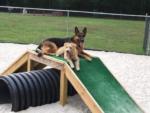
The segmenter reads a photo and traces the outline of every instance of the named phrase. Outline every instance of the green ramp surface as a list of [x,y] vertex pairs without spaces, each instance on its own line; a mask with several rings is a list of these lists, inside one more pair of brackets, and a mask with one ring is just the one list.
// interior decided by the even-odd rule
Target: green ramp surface
[[[75,73],[80,80],[87,89],[92,96],[100,106],[103,110],[106,113],[144,113],[132,99],[119,83],[114,77],[112,74],[103,63],[99,58],[93,58],[92,61],[88,61],[82,58],[80,60],[80,71],[78,71],[74,70]],[[63,60],[63,58],[54,57],[61,60]]]

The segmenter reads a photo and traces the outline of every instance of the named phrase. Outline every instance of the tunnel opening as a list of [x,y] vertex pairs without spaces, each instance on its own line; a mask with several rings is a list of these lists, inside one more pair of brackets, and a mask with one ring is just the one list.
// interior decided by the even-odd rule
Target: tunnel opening
[[9,86],[4,80],[0,79],[0,91],[1,89],[0,94],[0,104],[2,104],[11,103],[11,99],[10,90]]

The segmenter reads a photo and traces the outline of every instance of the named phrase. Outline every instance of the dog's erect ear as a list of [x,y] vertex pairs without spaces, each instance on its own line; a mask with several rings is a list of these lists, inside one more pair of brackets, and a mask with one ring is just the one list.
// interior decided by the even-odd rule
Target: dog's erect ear
[[78,34],[79,32],[77,25],[75,28],[75,34]]
[[85,27],[84,27],[83,32],[86,36],[87,30],[87,28]]

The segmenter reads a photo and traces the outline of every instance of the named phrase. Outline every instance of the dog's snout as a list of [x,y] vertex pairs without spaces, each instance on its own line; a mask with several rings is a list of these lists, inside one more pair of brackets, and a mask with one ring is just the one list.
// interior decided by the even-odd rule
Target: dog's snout
[[71,50],[72,49],[68,48],[67,47],[66,52],[70,52]]
[[84,41],[84,39],[81,39],[82,44]]
[[68,50],[66,50],[66,52],[71,52]]

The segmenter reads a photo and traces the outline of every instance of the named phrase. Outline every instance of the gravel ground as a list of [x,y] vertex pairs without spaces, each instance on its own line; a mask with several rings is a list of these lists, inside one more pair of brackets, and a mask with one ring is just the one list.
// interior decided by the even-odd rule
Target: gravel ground
[[[150,109],[150,61],[150,57],[148,56],[139,55],[127,54],[111,52],[107,52],[99,51],[101,52],[95,51],[88,51],[91,55],[96,56],[101,58],[101,59],[108,68],[113,74],[115,77],[121,84],[136,102],[145,112],[145,113],[149,113]],[[71,97],[69,97],[68,102],[68,104],[64,107],[61,106],[58,102],[53,104],[49,104],[37,107],[31,107],[28,109],[22,111],[18,113],[67,113],[88,113],[90,112],[86,106],[82,101],[78,95]],[[33,49],[37,46],[32,44],[28,45],[24,45],[7,43],[0,43],[0,65],[1,63],[0,69],[0,73],[5,69],[18,57],[22,54],[28,49]],[[11,111],[11,105],[9,104],[2,104],[4,105],[0,105],[0,113],[10,113]]]

